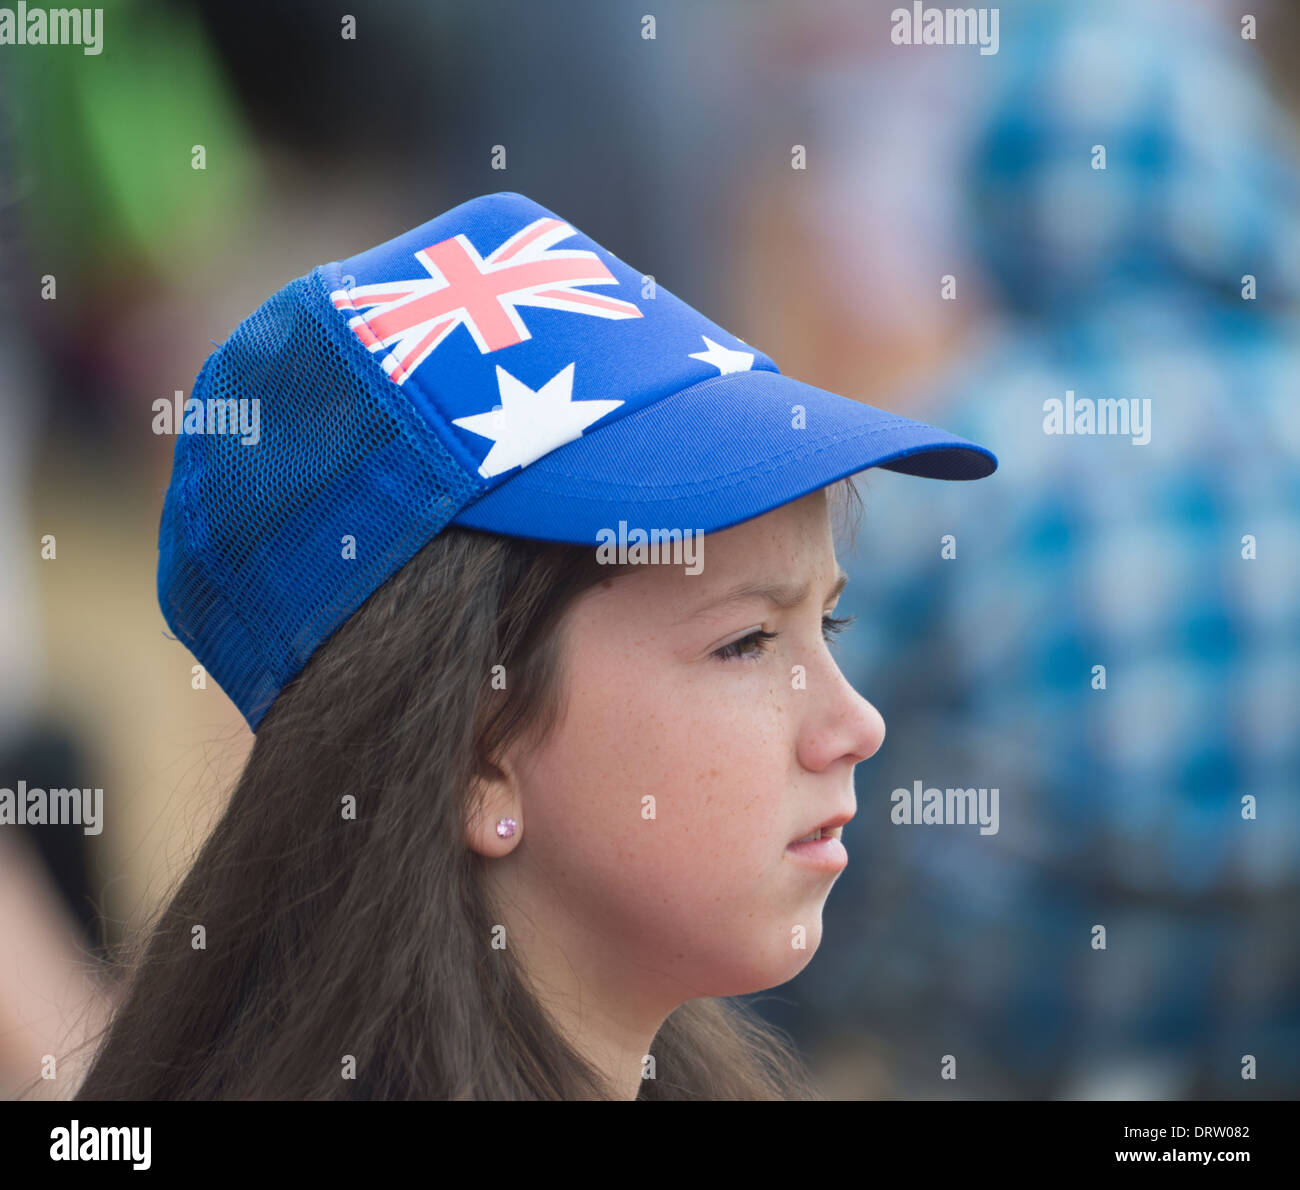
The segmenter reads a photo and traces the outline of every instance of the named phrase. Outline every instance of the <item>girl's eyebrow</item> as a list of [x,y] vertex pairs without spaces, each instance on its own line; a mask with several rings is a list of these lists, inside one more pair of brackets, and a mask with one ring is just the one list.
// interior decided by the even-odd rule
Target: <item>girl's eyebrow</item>
[[[769,583],[746,581],[696,607],[676,623],[681,623],[707,610],[714,610],[738,602],[757,598],[762,599],[779,609],[786,610],[799,606],[809,597],[810,583],[797,584],[787,583]],[[837,576],[824,601],[829,604],[836,599],[847,585],[848,575],[837,566]]]

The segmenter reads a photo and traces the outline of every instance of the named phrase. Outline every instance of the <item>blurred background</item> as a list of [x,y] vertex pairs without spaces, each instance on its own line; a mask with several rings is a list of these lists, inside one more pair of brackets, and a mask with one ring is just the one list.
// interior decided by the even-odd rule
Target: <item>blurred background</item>
[[[351,1],[355,38],[335,11],[304,0],[117,0],[104,10],[103,47],[0,46],[0,787],[103,787],[105,827],[0,826],[0,1094],[12,1095],[101,1022],[116,993],[97,965],[167,894],[218,813],[253,739],[220,688],[192,689],[191,656],[167,634],[156,599],[157,531],[175,440],[153,432],[153,402],[189,390],[207,354],[263,299],[316,264],[349,256],[483,192],[518,190],[551,208],[805,381],[940,424],[992,447],[1001,466],[978,490],[871,471],[857,478],[867,514],[840,556],[852,580],[839,607],[857,620],[837,644],[845,673],[886,718],[886,744],[857,770],[858,816],[844,834],[853,860],[828,899],[822,946],[800,977],[751,1001],[801,1042],[828,1095],[850,1098],[1293,1098],[1300,1087],[1300,346],[1300,163],[1295,130],[1300,14],[1291,3],[1129,0],[1081,5],[1018,0],[1000,5],[998,48],[893,43],[892,4],[870,0],[656,0]],[[999,788],[1000,828],[892,825],[890,792],[914,785]],[[1151,399],[1151,440],[1044,434],[1044,400]],[[42,1093],[75,1092],[75,1058]]]

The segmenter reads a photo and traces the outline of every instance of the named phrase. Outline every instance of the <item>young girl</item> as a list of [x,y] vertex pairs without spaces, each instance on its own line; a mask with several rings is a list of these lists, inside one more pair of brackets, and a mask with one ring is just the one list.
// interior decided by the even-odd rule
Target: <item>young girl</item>
[[826,645],[842,580],[834,554],[829,487],[872,465],[940,479],[981,478],[997,465],[984,447],[782,376],[772,362],[524,195],[503,192],[472,200],[383,246],[313,270],[269,299],[207,360],[186,410],[160,530],[159,596],[168,624],[239,706],[257,737],[227,809],[154,929],[78,1097],[82,1099],[213,1098],[797,1098],[816,1094],[789,1043],[733,998],[791,980],[818,948],[822,905],[847,858],[837,834],[855,810],[853,767],[880,748],[884,721],[841,675]]

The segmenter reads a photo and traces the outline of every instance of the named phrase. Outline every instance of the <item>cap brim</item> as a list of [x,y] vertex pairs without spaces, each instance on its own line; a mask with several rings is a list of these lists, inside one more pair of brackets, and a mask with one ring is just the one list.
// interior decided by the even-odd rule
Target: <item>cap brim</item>
[[620,519],[635,527],[692,529],[702,533],[715,532],[753,518],[864,469],[878,467],[927,478],[970,481],[994,472],[998,460],[988,449],[930,425],[893,414],[771,371],[748,371],[714,378],[600,427],[542,456],[461,510],[451,524],[509,535],[583,545],[599,544],[598,532],[616,529]]

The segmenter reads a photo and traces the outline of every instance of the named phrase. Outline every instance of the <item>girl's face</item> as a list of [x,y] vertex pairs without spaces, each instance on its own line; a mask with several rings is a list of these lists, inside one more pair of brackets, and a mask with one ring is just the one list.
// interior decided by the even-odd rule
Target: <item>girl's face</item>
[[[821,940],[821,908],[839,872],[818,869],[786,849],[825,821],[855,812],[853,767],[879,750],[886,729],[880,714],[842,676],[824,635],[823,619],[834,607],[838,574],[824,488],[751,521],[703,538],[702,572],[688,575],[682,565],[643,565],[583,592],[565,620],[566,710],[543,747],[513,757],[520,833],[517,847],[489,865],[503,892],[572,968],[617,994],[671,1007],[691,997],[745,994],[786,982],[805,966]],[[784,609],[755,593],[724,599],[736,586],[804,586],[807,597]],[[776,635],[770,640],[751,639],[759,628]]]

